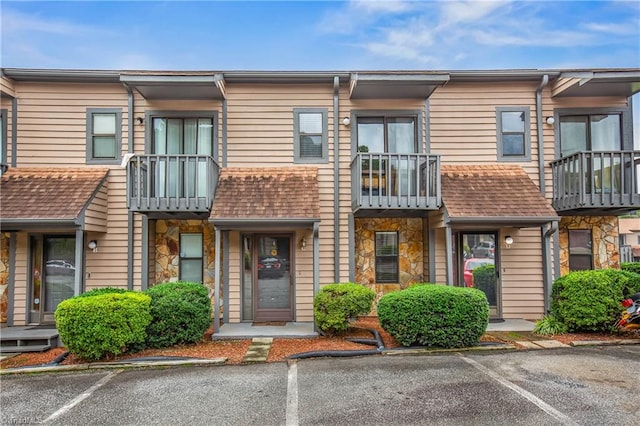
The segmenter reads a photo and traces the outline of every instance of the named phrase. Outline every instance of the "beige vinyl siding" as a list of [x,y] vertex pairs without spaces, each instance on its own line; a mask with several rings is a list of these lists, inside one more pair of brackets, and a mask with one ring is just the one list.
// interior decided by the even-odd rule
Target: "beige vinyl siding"
[[29,277],[27,276],[28,268],[28,234],[25,232],[16,232],[16,239],[15,266],[14,276],[15,280],[13,307],[13,325],[17,326],[26,325],[27,321],[28,285],[28,281]]
[[435,283],[442,284],[450,284],[447,282],[446,251],[446,239],[445,228],[436,228],[434,233],[435,241]]
[[430,98],[430,118],[431,152],[441,155],[442,164],[494,164],[498,162],[496,118],[496,107],[528,107],[530,111],[531,161],[518,163],[526,170],[536,184],[538,183],[538,158],[535,107],[535,91],[538,83],[484,83],[480,84],[464,83],[450,83],[436,90]]
[[[512,318],[540,319],[544,313],[542,254],[542,240],[539,228],[525,228],[519,230],[503,229],[499,235],[500,269],[500,277],[502,289],[503,318]],[[506,234],[513,237],[514,242],[508,249],[504,246],[503,241]]]
[[580,82],[580,78],[574,78],[560,77],[556,82],[551,85],[551,93],[553,97],[559,94]]
[[94,232],[107,232],[108,206],[108,185],[106,181],[100,188],[84,213],[84,230]]
[[[309,165],[318,168],[320,215],[321,222],[319,231],[320,247],[320,284],[326,284],[334,282],[333,261],[334,226],[333,222],[334,200],[333,161],[334,156],[333,119],[333,84],[268,85],[246,84],[227,85],[228,135],[228,167],[280,167],[294,164],[294,108],[326,108],[328,112],[328,162]],[[347,210],[343,210],[344,222],[340,224],[343,228],[345,265],[343,278],[348,279],[348,252],[347,237],[348,233]],[[306,278],[300,278],[299,283],[307,285]]]
[[241,265],[242,253],[242,249],[240,233],[236,231],[229,232],[229,292],[223,296],[228,299],[229,313],[228,312],[229,323],[235,323],[240,322],[241,318],[242,295],[241,290],[242,280],[241,273],[242,269]]
[[15,91],[14,84],[13,80],[7,78],[3,76],[1,77],[0,78],[0,91],[2,94],[3,101],[9,97],[15,97]]
[[[17,156],[18,167],[49,167],[86,166],[86,108],[119,108],[122,112],[122,154],[128,151],[128,105],[126,89],[120,84],[84,84],[17,82],[15,86],[19,107],[18,125],[19,145]],[[127,287],[127,244],[128,238],[126,196],[126,170],[114,164],[110,169],[107,181],[86,213],[87,229],[86,240],[95,239],[99,242],[96,254],[88,250],[86,256],[86,289],[107,286]],[[108,212],[108,227],[100,226],[98,221],[103,220],[105,212]],[[16,279],[16,288],[26,285],[25,281]]]

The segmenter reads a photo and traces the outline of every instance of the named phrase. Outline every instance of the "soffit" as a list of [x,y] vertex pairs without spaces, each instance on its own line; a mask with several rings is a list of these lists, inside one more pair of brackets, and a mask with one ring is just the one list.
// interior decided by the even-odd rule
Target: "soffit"
[[194,73],[190,74],[182,73],[163,74],[137,73],[135,74],[123,74],[120,78],[121,82],[130,87],[138,91],[145,99],[154,100],[199,100],[222,99],[226,96],[224,82],[223,78],[221,74],[206,73]]
[[389,73],[381,74],[355,73],[351,75],[349,90],[350,89],[350,99],[390,99],[394,98],[421,99],[425,99],[429,97],[436,88],[446,84],[449,80],[449,75],[440,73],[436,74],[411,74]]
[[627,71],[585,72],[570,72],[562,73],[558,79],[552,90],[553,96],[558,97],[582,97],[607,96],[628,97],[640,92],[640,70],[629,70]]

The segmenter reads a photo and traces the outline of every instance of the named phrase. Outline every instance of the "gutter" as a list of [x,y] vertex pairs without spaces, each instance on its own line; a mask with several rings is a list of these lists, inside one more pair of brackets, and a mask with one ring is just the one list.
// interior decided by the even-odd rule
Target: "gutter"
[[334,76],[334,83],[333,105],[334,149],[334,202],[334,253],[334,283],[340,282],[340,231],[339,182],[340,180],[339,169],[339,91],[340,86],[339,76]]

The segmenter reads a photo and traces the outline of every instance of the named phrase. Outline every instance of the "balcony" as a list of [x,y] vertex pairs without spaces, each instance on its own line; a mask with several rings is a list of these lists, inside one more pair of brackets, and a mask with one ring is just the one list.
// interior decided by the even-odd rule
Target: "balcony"
[[386,214],[397,214],[399,210],[406,212],[414,211],[437,210],[441,205],[440,182],[440,159],[438,155],[428,154],[365,153],[357,153],[351,164],[352,200],[352,207],[355,214],[363,216],[367,215],[382,216]]
[[640,159],[640,151],[583,151],[559,159],[551,163],[553,182],[553,206],[559,214],[597,215],[617,215],[640,209],[640,194],[638,190],[638,179]]
[[183,155],[150,154],[146,155],[134,155],[127,164],[127,205],[130,211],[146,213],[155,218],[169,217],[192,218],[199,218],[206,217],[210,211],[216,190],[219,172],[219,168],[213,157],[206,155]]

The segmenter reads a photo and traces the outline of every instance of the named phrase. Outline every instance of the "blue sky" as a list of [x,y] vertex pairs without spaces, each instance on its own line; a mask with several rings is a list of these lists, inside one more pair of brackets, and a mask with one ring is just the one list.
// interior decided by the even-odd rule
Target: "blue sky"
[[0,0],[1,26],[0,65],[5,67],[110,69],[303,70],[427,69],[580,68],[607,67],[640,67],[640,1],[367,1],[228,2],[214,1],[71,1],[65,2]]

